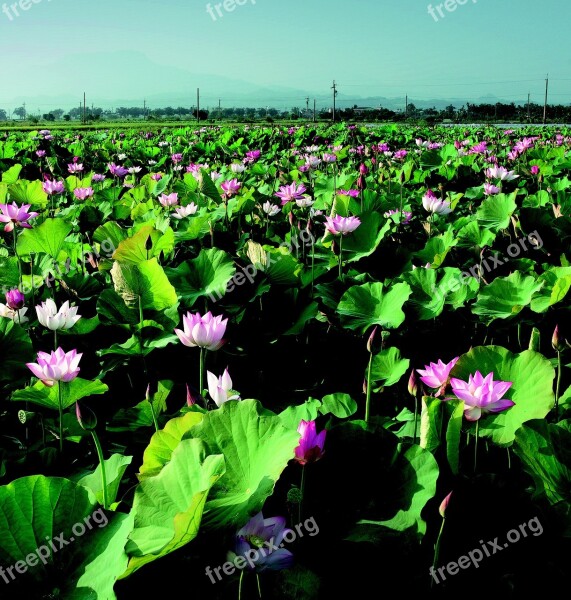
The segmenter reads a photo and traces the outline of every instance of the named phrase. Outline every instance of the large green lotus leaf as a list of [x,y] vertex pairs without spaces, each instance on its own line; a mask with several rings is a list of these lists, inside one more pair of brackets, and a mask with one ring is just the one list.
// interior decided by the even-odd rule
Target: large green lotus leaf
[[495,379],[514,383],[504,397],[511,399],[516,405],[504,411],[486,416],[480,420],[479,433],[480,437],[488,437],[501,446],[510,446],[514,440],[516,431],[527,421],[544,418],[554,406],[553,382],[555,377],[555,369],[543,355],[529,349],[519,354],[513,354],[508,350],[499,346],[475,347],[466,354],[462,355],[451,372],[451,377],[468,381],[469,375],[479,371],[484,377],[492,372]]
[[311,421],[317,418],[321,402],[315,398],[310,398],[303,404],[294,406],[290,406],[278,415],[283,425],[289,429],[297,430],[301,421],[302,420]]
[[167,276],[181,298],[191,307],[198,298],[207,296],[214,300],[220,299],[226,292],[228,283],[237,272],[232,259],[226,252],[215,248],[201,250],[197,258],[180,264],[177,268],[169,268],[165,269]]
[[377,282],[351,287],[342,297],[336,310],[340,315],[343,326],[349,329],[357,329],[363,331],[372,326],[377,325],[387,328],[397,328],[405,321],[405,315],[402,308],[413,292],[407,283],[399,283],[392,285],[388,291],[384,291],[382,283]]
[[571,267],[552,267],[540,275],[537,282],[545,282],[545,284],[534,297],[531,302],[531,310],[538,313],[542,313],[547,311],[549,307],[564,300],[571,288]]
[[62,219],[56,219],[48,218],[40,226],[25,230],[18,236],[17,249],[20,256],[26,256],[32,253],[38,254],[42,252],[47,254],[56,260],[63,246],[65,239],[73,227]]
[[403,376],[407,371],[410,365],[410,360],[401,358],[400,350],[394,347],[382,350],[373,356],[371,375],[371,380],[377,384],[377,388],[387,387],[396,384]]
[[138,476],[140,481],[157,475],[167,463],[171,460],[172,454],[175,449],[181,441],[183,437],[193,426],[198,424],[203,418],[203,413],[197,412],[189,412],[183,416],[172,419],[167,423],[163,429],[155,433],[152,437],[149,446],[145,449],[143,457],[143,463]]
[[455,237],[452,225],[447,230],[447,231],[440,235],[429,239],[425,247],[422,251],[416,253],[415,256],[422,266],[428,263],[434,268],[440,267],[443,263],[451,249],[457,245],[458,241]]
[[524,468],[533,478],[536,486],[535,495],[539,497],[545,495],[551,504],[556,504],[560,502],[570,503],[571,479],[571,421],[567,420],[556,424],[549,424],[544,420],[535,420],[527,423],[516,432],[514,451],[522,461]]
[[276,482],[290,460],[294,458],[294,451],[299,442],[299,434],[283,426],[279,417],[273,413],[264,410],[259,402],[254,400],[226,402],[221,408],[207,413],[202,421],[184,437],[201,439],[206,445],[210,454],[223,454],[225,459],[226,473],[214,487],[206,506],[205,521],[215,527],[241,526],[254,514],[262,509],[265,501],[272,493]]
[[4,257],[0,257],[0,286],[3,292],[0,298],[4,301],[4,295],[8,290],[19,286],[19,276],[18,259],[14,256],[8,256]]
[[139,298],[142,298],[142,308],[161,311],[174,305],[178,301],[175,289],[169,281],[161,265],[160,266],[155,258],[136,264],[126,264],[114,262],[111,272],[116,291],[123,299],[126,305],[131,308],[138,306]]
[[402,532],[412,528],[420,535],[424,535],[426,531],[426,522],[421,518],[421,513],[427,502],[436,495],[436,484],[439,474],[438,464],[432,453],[416,445],[412,445],[402,452],[405,446],[401,446],[401,452],[394,466],[399,469],[399,480],[397,485],[391,488],[391,494],[395,495],[403,507],[391,519],[377,522],[366,520],[359,521],[354,532],[348,539],[355,541],[366,539],[370,540],[374,538],[374,528],[378,529],[377,536],[381,537],[383,527]]
[[93,234],[93,240],[101,245],[106,254],[109,254],[109,249],[115,251],[123,240],[127,237],[128,233],[125,229],[121,228],[119,224],[114,221],[108,221],[97,228]]
[[97,299],[97,312],[102,322],[106,323],[108,322],[115,325],[132,325],[139,322],[139,315],[138,311],[128,307],[122,297],[112,289],[105,289],[99,295]]
[[350,395],[342,393],[326,395],[322,400],[321,405],[318,410],[320,414],[325,415],[331,414],[340,419],[345,419],[351,416],[357,412],[358,408],[357,402],[352,399]]
[[[120,484],[123,476],[127,468],[131,463],[133,458],[132,456],[125,456],[118,454],[113,454],[110,458],[105,460],[105,470],[106,478],[107,498],[109,503],[114,503],[116,500]],[[79,484],[91,490],[96,497],[98,502],[103,505],[104,499],[101,469],[101,465],[99,463],[94,471],[74,480]]]
[[211,176],[205,169],[201,168],[199,176],[198,175],[199,189],[200,193],[206,196],[219,203],[221,200],[221,195],[216,186],[213,182]]
[[517,194],[516,190],[512,195],[499,194],[490,196],[485,200],[482,203],[476,214],[476,219],[482,226],[495,232],[505,229],[509,226],[511,217],[517,208],[515,200]]
[[414,308],[419,320],[426,320],[433,319],[441,314],[445,303],[445,295],[441,287],[436,285],[437,274],[436,270],[428,268],[417,268],[404,275],[407,283],[411,286],[412,295],[409,301],[411,306]]
[[128,568],[122,577],[126,577],[141,567],[178,549],[192,541],[198,533],[207,496],[212,487],[224,473],[224,459],[222,455],[208,455],[205,444],[197,439],[188,439],[179,443],[172,454],[171,460],[158,475],[144,480],[136,489],[131,513],[134,517],[134,527],[127,546],[127,551],[130,557]]
[[42,182],[39,180],[32,181],[20,180],[8,186],[11,200],[21,204],[31,204],[33,208],[44,208],[47,204],[48,200],[48,196],[43,190]]
[[[68,383],[62,383],[61,393],[63,410],[67,408],[76,402],[90,396],[103,394],[108,391],[108,386],[99,380],[85,380],[78,377]],[[22,390],[18,390],[13,393],[11,399],[13,401],[24,401],[29,402],[57,410],[59,407],[59,400],[58,383],[51,387],[47,387],[40,380],[33,385]]]
[[[28,567],[24,574],[16,574],[16,579],[10,582],[10,589],[2,591],[2,597],[19,598],[46,598],[57,597],[76,600],[112,600],[116,598],[113,588],[117,579],[125,570],[128,560],[124,549],[133,524],[132,516],[119,513],[106,513],[97,504],[91,492],[82,486],[62,478],[38,476],[31,476],[16,480],[8,485],[0,487],[0,564],[7,566],[29,558],[31,564],[37,549],[46,556],[45,561]],[[56,551],[51,551],[48,540],[52,540]]]
[[30,373],[25,364],[34,360],[34,354],[31,342],[28,333],[18,324],[7,318],[0,317],[0,384],[10,383],[12,388],[29,377]]
[[476,302],[471,309],[473,313],[481,316],[484,322],[489,323],[496,319],[508,319],[520,313],[524,308],[530,304],[535,293],[545,284],[531,276],[523,276],[518,270],[506,277],[498,277],[489,285],[481,289]]
[[343,259],[349,262],[354,262],[372,254],[377,248],[384,237],[391,227],[390,221],[383,218],[379,212],[368,212],[360,215],[361,225],[350,235],[343,240]]
[[[1,180],[2,182],[8,185],[12,184],[18,181],[19,175],[22,170],[23,166],[20,164],[15,164],[1,174]],[[12,158],[16,155],[12,154],[11,156],[2,153],[2,150],[6,150],[8,146],[2,143],[0,146],[0,158]]]
[[[171,252],[174,246],[174,232],[169,226],[164,233],[154,228],[153,224],[142,224],[133,235],[121,241],[113,254],[113,259],[123,264],[138,265],[146,261],[150,258],[157,257],[163,252],[167,254]],[[149,249],[146,248],[150,245]]]

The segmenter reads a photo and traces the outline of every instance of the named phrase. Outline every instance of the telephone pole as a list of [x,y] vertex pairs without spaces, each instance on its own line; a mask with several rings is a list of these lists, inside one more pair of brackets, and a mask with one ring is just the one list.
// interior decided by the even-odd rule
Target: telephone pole
[[200,123],[200,91],[198,87],[197,89],[197,112],[196,116],[197,120],[197,123]]
[[407,118],[408,114],[408,95],[406,95],[405,98],[405,119]]
[[314,99],[313,102],[313,121],[315,124],[316,120],[316,99]]
[[547,123],[546,122],[547,112],[548,92],[548,82],[549,84],[548,73],[546,78],[545,99],[544,105],[543,120],[543,124]]
[[83,109],[83,122],[85,125],[86,121],[86,94],[84,91]]
[[309,97],[306,97],[306,112],[305,117],[307,120],[309,113]]
[[335,80],[334,79],[332,88],[333,92],[333,110],[332,117],[334,123],[336,119],[336,104],[337,88]]

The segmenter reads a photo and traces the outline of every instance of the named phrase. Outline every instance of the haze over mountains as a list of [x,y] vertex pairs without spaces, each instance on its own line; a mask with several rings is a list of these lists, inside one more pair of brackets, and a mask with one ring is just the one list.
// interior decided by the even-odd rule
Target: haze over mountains
[[[141,106],[145,100],[147,107],[196,106],[196,87],[201,89],[200,108],[211,109],[217,107],[220,100],[221,107],[271,107],[279,109],[305,108],[307,96],[312,109],[314,98],[318,109],[328,109],[332,104],[331,80],[318,81],[313,89],[303,89],[277,83],[265,87],[234,78],[230,67],[228,77],[209,74],[202,65],[202,73],[196,69],[197,61],[189,60],[188,70],[169,65],[158,64],[141,52],[123,51],[66,57],[42,66],[26,85],[20,87],[17,92],[4,88],[0,97],[0,108],[12,109],[25,103],[29,112],[44,112],[58,108],[68,110],[80,104],[85,90],[88,104],[107,109]],[[355,93],[354,87],[343,88],[343,81],[338,81],[337,107],[343,108],[355,106],[366,107],[382,106],[394,110],[404,110],[406,89],[399,98],[370,93],[383,87],[372,83],[369,89],[366,80],[359,87],[359,93]],[[458,108],[467,103],[524,103],[528,99],[519,97],[503,98],[484,92],[477,97],[422,97],[410,95],[408,100],[420,108],[434,107],[440,110],[451,104]],[[109,70],[121,71],[121,85],[109,89]],[[532,102],[543,102],[542,98],[532,98]],[[87,62],[90,66],[88,71],[84,66]],[[7,70],[18,67],[12,64]]]

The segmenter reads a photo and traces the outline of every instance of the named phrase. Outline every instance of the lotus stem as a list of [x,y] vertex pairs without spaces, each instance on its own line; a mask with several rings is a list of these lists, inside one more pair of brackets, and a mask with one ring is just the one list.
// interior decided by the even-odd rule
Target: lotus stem
[[95,444],[96,448],[101,469],[101,475],[103,490],[103,505],[106,510],[109,508],[108,494],[107,487],[106,468],[101,445],[99,439],[95,430],[91,430],[92,437]]

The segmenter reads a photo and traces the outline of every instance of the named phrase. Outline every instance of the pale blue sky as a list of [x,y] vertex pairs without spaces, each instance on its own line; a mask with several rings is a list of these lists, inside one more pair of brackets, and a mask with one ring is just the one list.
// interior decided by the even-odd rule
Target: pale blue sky
[[414,98],[477,98],[490,94],[504,98],[524,98],[531,91],[533,101],[542,102],[545,76],[549,71],[551,102],[571,103],[571,37],[568,32],[571,15],[570,0],[467,0],[452,13],[441,7],[444,18],[437,13],[438,1],[432,3],[436,19],[429,14],[427,0],[254,0],[240,0],[246,3],[219,17],[212,1],[214,19],[207,13],[207,2],[196,0],[38,0],[17,0],[31,7],[15,16],[11,0],[0,14],[0,107],[29,97],[32,105],[70,98],[75,105],[84,90],[97,103],[152,97],[155,103],[165,103],[200,86],[207,105],[214,101],[208,89],[232,102],[231,95],[244,92],[244,84],[218,80],[215,76],[266,87],[282,86],[284,98],[297,97],[298,91],[327,95],[333,79],[339,83],[339,93],[349,97],[383,96],[396,97],[407,93]]

